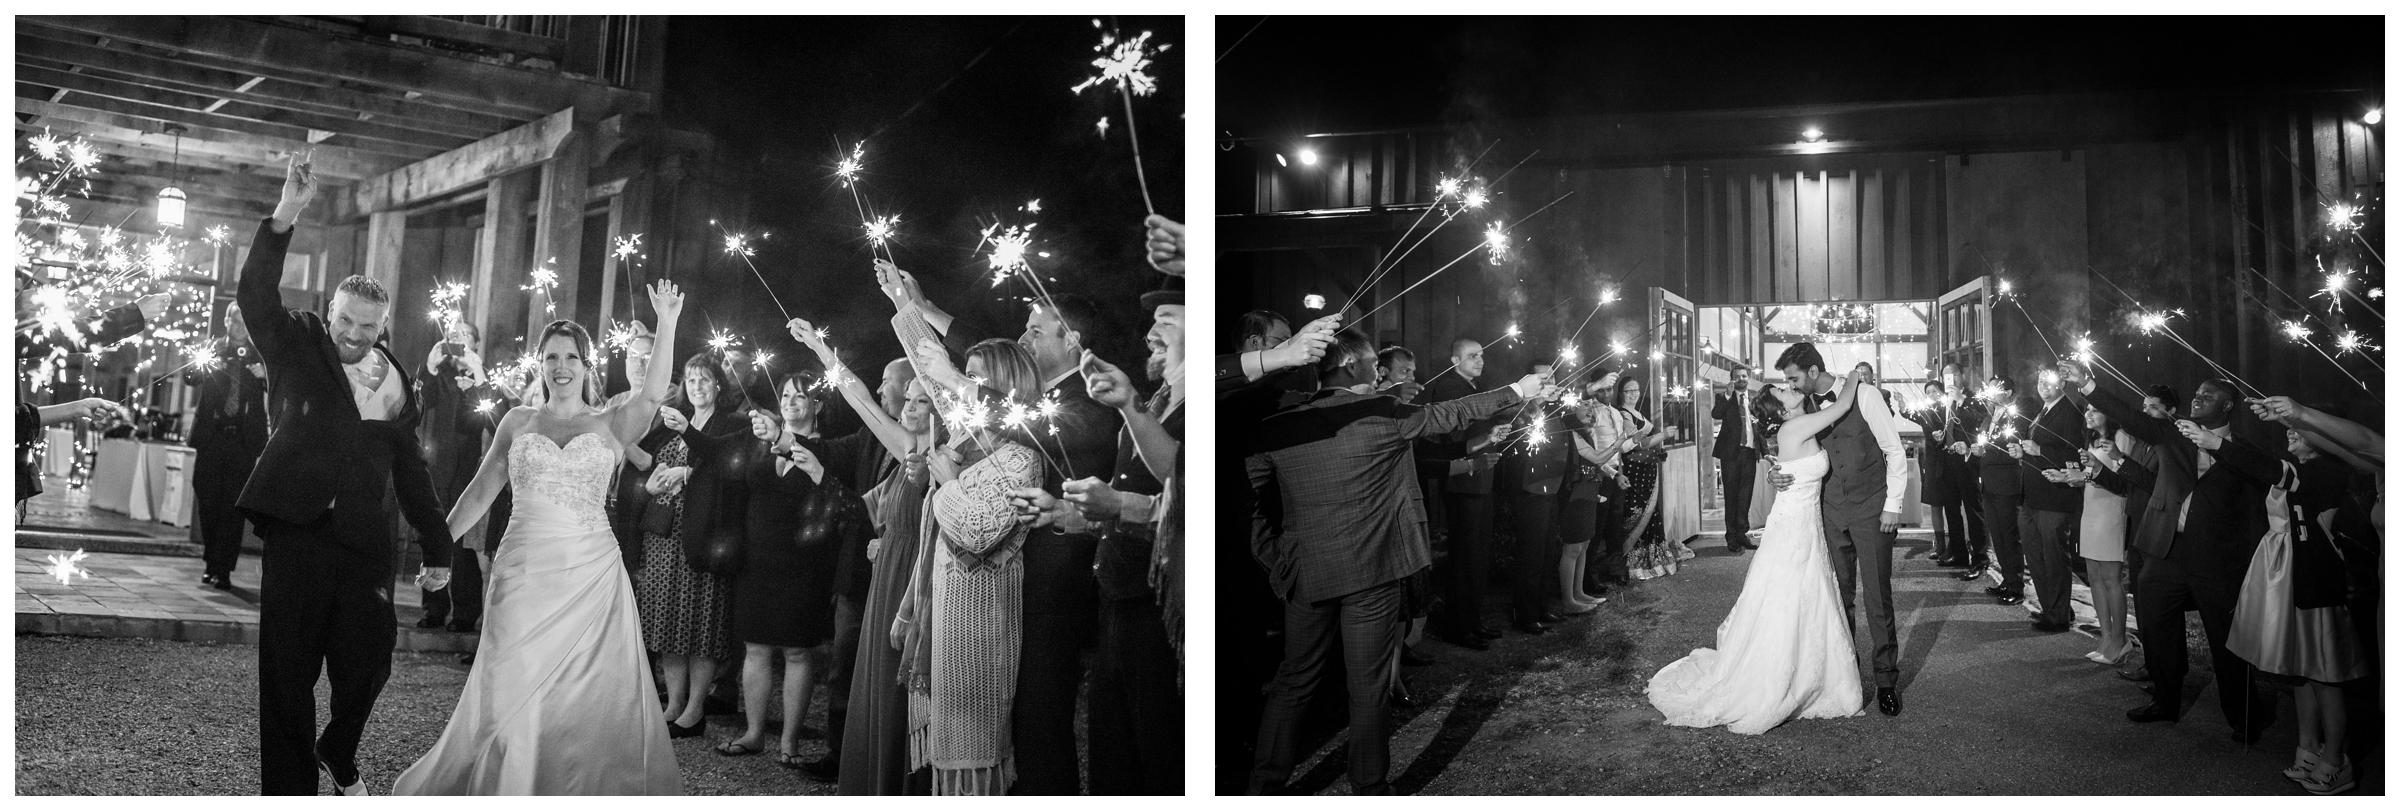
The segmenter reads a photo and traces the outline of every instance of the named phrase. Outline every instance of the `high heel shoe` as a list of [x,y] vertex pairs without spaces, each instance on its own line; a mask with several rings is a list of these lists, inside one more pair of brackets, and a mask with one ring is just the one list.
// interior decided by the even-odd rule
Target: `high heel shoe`
[[2116,666],[2126,659],[2134,649],[2134,644],[2127,640],[2113,657],[2104,655],[2098,651],[2087,652],[2086,658],[2096,663],[2111,666]]

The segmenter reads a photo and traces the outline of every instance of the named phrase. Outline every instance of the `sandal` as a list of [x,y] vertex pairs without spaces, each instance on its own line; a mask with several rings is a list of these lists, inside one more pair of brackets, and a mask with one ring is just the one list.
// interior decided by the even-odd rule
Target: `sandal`
[[787,768],[801,770],[806,762],[799,756],[789,751],[785,751],[776,755],[775,762]]
[[731,757],[747,756],[759,754],[763,750],[735,740],[729,740],[715,747],[714,751],[719,755]]

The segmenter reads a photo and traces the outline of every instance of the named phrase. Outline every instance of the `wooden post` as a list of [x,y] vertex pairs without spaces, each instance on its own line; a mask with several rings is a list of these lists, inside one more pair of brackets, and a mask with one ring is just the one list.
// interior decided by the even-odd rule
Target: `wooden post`
[[[397,284],[406,227],[406,216],[404,212],[389,211],[370,213],[368,220],[368,241],[364,265],[360,273],[384,285],[387,291],[393,291]],[[328,282],[339,282],[329,277]]]
[[525,272],[547,264],[558,270],[558,282],[548,298],[556,304],[554,316],[544,308],[544,296],[528,293],[528,350],[537,330],[553,318],[574,319],[579,277],[583,211],[587,197],[589,136],[580,129],[567,136],[551,159],[542,166],[540,174],[540,193],[532,259]]
[[526,332],[517,315],[524,311],[522,303],[527,294],[519,289],[531,266],[526,256],[531,221],[528,215],[540,177],[533,171],[524,171],[489,179],[485,207],[485,224],[480,234],[469,314],[485,338],[484,355],[488,362],[497,362],[505,337]]
[[610,197],[607,216],[608,250],[604,256],[598,312],[590,318],[591,329],[595,334],[595,338],[604,337],[607,326],[614,316],[614,309],[620,274],[628,272],[614,251],[614,241],[625,234],[625,195],[618,194]]

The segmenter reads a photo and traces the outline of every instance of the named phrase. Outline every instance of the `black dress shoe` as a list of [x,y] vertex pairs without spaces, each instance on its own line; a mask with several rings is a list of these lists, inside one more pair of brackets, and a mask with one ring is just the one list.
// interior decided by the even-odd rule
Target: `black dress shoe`
[[1549,630],[1548,626],[1540,622],[1533,622],[1527,623],[1522,622],[1511,625],[1516,630],[1527,635],[1539,635],[1546,634]]
[[1967,568],[1969,564],[1967,561],[1954,558],[1940,560],[1937,565],[1942,568]]
[[1742,546],[1728,544],[1726,548],[1726,554],[1729,556],[1739,556],[1743,554],[1745,550]]
[[2117,676],[2121,679],[2136,682],[2152,682],[2152,677],[2146,667],[2128,671],[2118,671]]
[[1502,632],[1494,628],[1485,627],[1477,629],[1474,633],[1476,637],[1488,640],[1501,638],[1503,636]]
[[2065,623],[2057,623],[2046,621],[2036,621],[2032,623],[2033,630],[2046,633],[2055,633],[2067,631],[2071,626]]
[[423,629],[433,629],[443,627],[447,622],[446,618],[438,617],[429,615],[422,618],[415,623],[416,627]]
[[1558,613],[1545,611],[1536,617],[1536,622],[1546,624],[1556,624],[1564,618]]
[[1879,711],[1888,716],[1896,716],[1901,713],[1902,705],[1900,694],[1896,687],[1878,687],[1877,692],[1877,704]]
[[1446,642],[1455,646],[1471,650],[1480,651],[1490,650],[1490,643],[1479,635],[1471,635],[1463,637],[1454,637],[1446,635],[1442,637]]
[[462,654],[458,659],[459,664],[468,666],[472,666],[475,661],[475,654],[471,652],[470,653]]
[[1413,647],[1404,647],[1401,659],[1403,665],[1410,666],[1425,666],[1438,663],[1438,659],[1423,654]]
[[1963,581],[1971,581],[1979,579],[1986,573],[1985,567],[1979,566],[1971,566],[1965,571],[1956,576]]
[[2177,720],[2177,714],[2174,708],[2166,707],[2154,702],[2150,704],[2127,711],[2126,716],[2128,720],[2136,723],[2167,722],[2173,722]]
[[1999,596],[1996,600],[1997,604],[2012,606],[2022,604],[2025,599],[2021,593],[2007,593]]
[[1989,595],[2000,596],[2009,592],[2004,586],[1995,585],[1983,588],[1983,592]]

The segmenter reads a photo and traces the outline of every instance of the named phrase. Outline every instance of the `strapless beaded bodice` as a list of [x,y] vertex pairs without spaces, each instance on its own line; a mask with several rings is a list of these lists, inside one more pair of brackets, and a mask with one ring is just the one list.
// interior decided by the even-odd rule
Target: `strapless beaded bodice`
[[516,437],[510,449],[510,481],[516,503],[522,508],[530,501],[547,502],[582,525],[606,527],[604,504],[609,482],[618,465],[618,451],[600,432],[581,433],[562,446],[535,431]]

